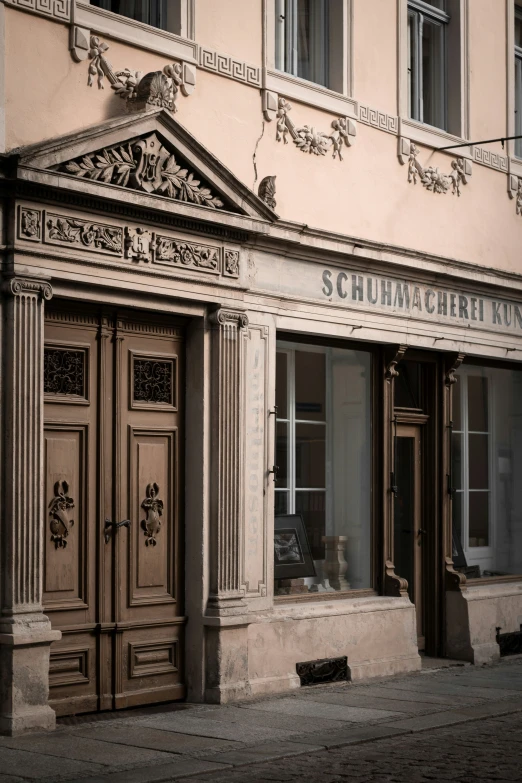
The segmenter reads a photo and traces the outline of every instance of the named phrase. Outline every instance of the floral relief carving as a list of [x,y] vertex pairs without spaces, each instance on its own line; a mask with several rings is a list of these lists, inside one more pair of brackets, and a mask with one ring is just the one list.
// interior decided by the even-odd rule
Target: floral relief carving
[[88,86],[92,86],[95,77],[99,88],[104,90],[104,82],[106,78],[116,95],[127,102],[130,108],[139,108],[154,107],[165,108],[173,112],[177,111],[176,100],[180,91],[187,96],[191,94],[195,85],[195,72],[188,65],[177,62],[165,65],[164,70],[144,74],[140,71],[125,68],[116,72],[105,55],[109,48],[108,44],[100,40],[99,36],[91,36],[88,56],[90,60],[88,72]]
[[516,193],[516,215],[522,215],[522,178],[518,178],[518,187]]
[[163,502],[157,497],[159,493],[159,486],[156,482],[147,484],[146,493],[146,497],[140,506],[146,511],[146,519],[141,521],[141,526],[146,537],[146,546],[156,546],[157,542],[156,538],[161,528],[162,523],[160,518],[163,512]]
[[343,161],[342,148],[351,146],[356,132],[354,123],[347,118],[340,117],[331,123],[332,130],[330,134],[317,130],[313,127],[308,125],[297,127],[289,116],[292,106],[285,98],[279,97],[278,102],[276,133],[276,140],[288,144],[288,134],[296,146],[303,152],[320,156],[326,155],[328,151],[332,149],[332,157]]
[[39,210],[23,209],[22,208],[20,218],[20,232],[22,236],[29,239],[38,240],[40,239],[41,229],[41,213]]
[[227,249],[225,252],[225,262],[224,271],[227,276],[231,276],[236,277],[239,275],[239,251],[235,250],[231,250]]
[[79,177],[94,180],[100,180],[106,183],[166,196],[173,199],[218,209],[224,206],[223,201],[198,179],[197,174],[177,161],[175,154],[170,152],[154,133],[144,138],[139,138],[125,144],[100,150],[64,164],[62,170]]
[[112,227],[101,224],[89,222],[79,219],[53,215],[48,215],[46,226],[46,240],[59,243],[78,244],[88,248],[120,254],[122,249],[123,230],[118,227]]
[[67,547],[67,538],[71,528],[74,524],[74,520],[70,516],[70,510],[74,508],[74,502],[73,498],[68,496],[69,486],[67,480],[57,481],[54,485],[54,495],[49,504],[50,527],[51,533],[51,540],[55,545],[55,549]]
[[219,271],[219,252],[218,248],[184,242],[171,238],[163,236],[158,236],[156,242],[156,262],[166,263],[179,264],[185,266],[193,266],[199,268],[217,272]]
[[408,162],[408,183],[417,184],[418,179],[426,189],[434,193],[445,194],[451,189],[453,195],[461,196],[461,185],[467,185],[471,174],[470,164],[463,158],[457,158],[451,162],[451,172],[447,174],[440,172],[437,167],[430,166],[425,168],[421,166],[417,158],[419,151],[415,144],[411,143]]

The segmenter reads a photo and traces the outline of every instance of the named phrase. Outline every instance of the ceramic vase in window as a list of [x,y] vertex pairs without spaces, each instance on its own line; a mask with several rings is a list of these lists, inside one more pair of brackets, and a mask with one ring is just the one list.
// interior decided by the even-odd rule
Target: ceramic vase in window
[[337,591],[350,590],[350,585],[345,578],[348,565],[344,554],[347,540],[347,536],[323,536],[322,541],[325,546],[325,559],[323,563],[323,569],[324,577],[328,579],[332,588]]

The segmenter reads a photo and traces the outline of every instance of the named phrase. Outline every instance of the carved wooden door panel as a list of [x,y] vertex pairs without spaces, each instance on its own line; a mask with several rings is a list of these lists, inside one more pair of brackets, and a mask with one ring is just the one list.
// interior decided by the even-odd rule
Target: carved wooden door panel
[[62,631],[62,640],[51,645],[50,702],[60,715],[182,698],[185,694],[183,679],[183,567],[181,527],[182,493],[180,454],[183,444],[183,332],[180,327],[120,317],[51,311],[46,316],[44,365],[46,543],[44,577],[44,606],[54,626]]
[[108,679],[110,668],[103,673],[99,671],[99,638],[96,633],[99,611],[97,604],[97,542],[96,520],[99,513],[97,490],[97,475],[101,441],[98,425],[99,387],[97,381],[99,323],[95,317],[56,312],[47,314],[45,330],[44,375],[44,453],[45,465],[44,500],[46,509],[45,528],[45,552],[43,577],[44,607],[54,626],[62,630],[62,641],[52,644],[50,667],[50,700],[59,714],[97,710],[99,702],[100,682]]
[[182,698],[185,694],[183,679],[183,641],[184,623],[182,594],[183,582],[181,550],[181,485],[180,455],[183,448],[183,397],[181,380],[183,376],[182,332],[179,328],[132,322],[119,319],[116,331],[116,396],[119,400],[115,460],[119,466],[114,487],[115,521],[129,520],[129,526],[118,529],[113,542],[119,580],[115,586],[115,613],[117,622],[115,666],[115,707],[122,707],[162,700]]

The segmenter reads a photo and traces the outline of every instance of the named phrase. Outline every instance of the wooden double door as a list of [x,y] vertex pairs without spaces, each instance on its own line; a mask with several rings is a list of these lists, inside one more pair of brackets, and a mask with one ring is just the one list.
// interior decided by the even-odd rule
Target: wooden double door
[[45,324],[44,393],[46,541],[43,578],[45,611],[63,638],[51,646],[50,675],[50,702],[59,715],[113,709],[185,697],[183,669],[184,637],[182,509],[183,400],[184,378],[183,325],[134,313],[84,311],[78,306],[48,311]]

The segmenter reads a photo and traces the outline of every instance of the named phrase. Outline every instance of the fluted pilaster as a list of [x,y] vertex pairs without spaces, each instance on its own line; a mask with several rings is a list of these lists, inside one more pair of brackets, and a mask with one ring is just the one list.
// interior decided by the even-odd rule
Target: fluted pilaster
[[4,581],[2,595],[3,615],[41,610],[43,547],[43,508],[42,485],[43,455],[43,401],[42,378],[43,348],[43,300],[52,298],[52,290],[49,284],[41,281],[17,277],[9,280],[2,286],[6,296],[4,387],[4,466],[5,521],[2,573]]
[[42,609],[43,536],[44,532],[43,483],[43,302],[52,298],[52,288],[46,281],[19,276],[8,279],[2,286],[4,315],[2,384],[3,400],[3,513],[0,520],[2,545],[1,554],[2,606],[0,621],[0,733],[16,734],[39,729],[53,729],[56,715],[47,703],[50,644],[61,637],[60,631],[53,631]]
[[244,591],[241,587],[242,522],[241,518],[242,478],[242,400],[244,368],[242,330],[248,326],[248,318],[244,312],[228,309],[219,309],[211,315],[210,320],[213,328],[212,339],[212,454],[211,567],[210,604],[221,609],[243,606]]

